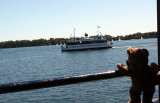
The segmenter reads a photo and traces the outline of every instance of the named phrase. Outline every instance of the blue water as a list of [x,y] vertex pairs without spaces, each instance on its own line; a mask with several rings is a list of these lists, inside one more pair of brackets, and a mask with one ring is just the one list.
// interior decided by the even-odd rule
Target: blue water
[[[76,76],[95,73],[110,71],[117,70],[116,64],[120,62],[121,63],[125,64],[127,57],[126,49],[129,47],[138,48],[147,48],[150,54],[149,58],[150,62],[157,62],[157,39],[144,39],[142,40],[125,40],[121,42],[115,41],[114,43],[114,47],[109,49],[93,50],[80,51],[66,52],[61,52],[60,46],[41,46],[35,47],[15,48],[3,49],[0,53],[0,84],[23,81],[44,79],[60,77],[69,76]],[[125,103],[130,100],[129,95],[129,90],[131,82],[129,77],[118,78],[114,79],[91,82],[78,84],[55,87],[43,89],[33,90],[21,92],[5,94],[0,94],[0,103],[60,103],[111,103],[109,102],[116,103]],[[154,98],[158,98],[158,90],[156,86],[156,92]]]

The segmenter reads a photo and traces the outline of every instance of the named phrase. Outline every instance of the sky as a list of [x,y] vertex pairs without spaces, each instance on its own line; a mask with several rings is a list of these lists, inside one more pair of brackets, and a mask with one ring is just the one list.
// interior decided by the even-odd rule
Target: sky
[[14,40],[12,41],[19,40],[30,40],[44,38],[44,39],[55,38],[69,38],[73,32],[74,28],[76,29],[75,34],[76,37],[83,37],[86,32],[90,36],[98,35],[97,34],[97,26],[101,26],[98,30],[100,32],[104,35],[118,36],[121,35],[127,35],[139,32],[143,33],[148,32],[157,31],[157,25],[156,0],[0,0],[0,42],[5,41]]

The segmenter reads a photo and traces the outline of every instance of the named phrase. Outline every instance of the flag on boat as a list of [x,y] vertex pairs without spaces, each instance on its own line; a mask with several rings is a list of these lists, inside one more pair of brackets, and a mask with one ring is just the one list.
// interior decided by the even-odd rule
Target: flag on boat
[[97,26],[97,28],[100,28],[100,26]]

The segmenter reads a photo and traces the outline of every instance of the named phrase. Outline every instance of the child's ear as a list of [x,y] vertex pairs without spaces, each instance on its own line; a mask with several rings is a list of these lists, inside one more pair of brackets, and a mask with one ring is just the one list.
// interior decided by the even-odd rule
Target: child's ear
[[131,55],[133,52],[133,48],[128,48],[127,51],[128,55]]
[[142,49],[142,50],[148,58],[149,54],[149,53],[147,49]]

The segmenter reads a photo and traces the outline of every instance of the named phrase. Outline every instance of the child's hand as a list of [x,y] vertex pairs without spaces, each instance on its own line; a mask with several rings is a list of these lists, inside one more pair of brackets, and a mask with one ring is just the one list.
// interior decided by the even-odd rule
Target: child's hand
[[160,70],[157,74],[157,76],[160,76]]

